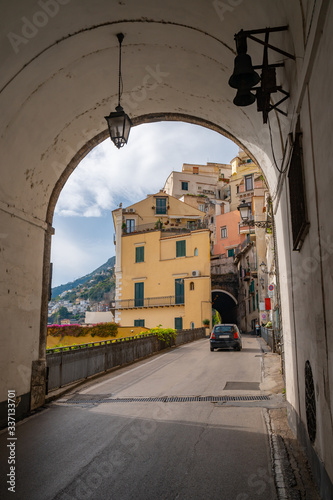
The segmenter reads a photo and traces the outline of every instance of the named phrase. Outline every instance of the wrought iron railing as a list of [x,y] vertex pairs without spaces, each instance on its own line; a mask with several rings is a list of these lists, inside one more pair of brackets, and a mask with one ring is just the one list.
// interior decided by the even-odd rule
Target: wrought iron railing
[[180,223],[169,222],[168,224],[164,224],[159,222],[143,224],[135,226],[133,229],[129,230],[129,228],[123,228],[123,235],[126,235],[134,233],[160,230],[160,231],[168,233],[189,233],[192,231],[200,229],[207,229],[208,227],[207,223],[200,221],[191,221],[190,227],[185,226]]
[[184,295],[174,296],[165,296],[159,297],[141,298],[133,299],[115,300],[115,309],[127,309],[143,307],[145,308],[154,307],[163,307],[179,305],[184,305]]
[[239,244],[235,250],[235,257],[241,252],[245,249],[245,247],[251,243],[250,236],[251,235],[247,235],[244,241],[240,244]]

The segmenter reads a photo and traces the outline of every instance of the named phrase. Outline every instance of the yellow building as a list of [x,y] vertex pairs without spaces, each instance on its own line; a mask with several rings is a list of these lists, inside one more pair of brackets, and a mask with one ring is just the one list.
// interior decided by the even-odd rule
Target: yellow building
[[243,200],[247,201],[252,201],[253,207],[252,205],[253,215],[255,209],[254,204],[256,201],[257,209],[259,208],[258,200],[253,200],[253,198],[261,198],[261,214],[264,203],[264,198],[267,188],[262,178],[262,173],[260,169],[248,156],[244,151],[239,150],[239,154],[231,161],[232,173],[229,185],[224,189],[228,190],[230,205],[230,211],[236,210],[239,203]]
[[161,191],[155,195],[150,195],[145,199],[124,209],[120,207],[112,212],[116,236],[116,256],[115,273],[116,279],[115,320],[123,326],[144,326],[151,328],[161,325],[166,328],[186,329],[201,327],[204,319],[211,319],[210,243],[210,232],[203,223],[204,214],[198,210]]

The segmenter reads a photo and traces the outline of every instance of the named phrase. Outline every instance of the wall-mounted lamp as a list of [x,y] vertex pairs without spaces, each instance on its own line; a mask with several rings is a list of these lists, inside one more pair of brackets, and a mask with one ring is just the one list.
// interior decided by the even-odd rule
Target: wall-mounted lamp
[[[281,27],[269,28],[247,31],[242,30],[235,34],[235,38],[237,53],[234,65],[234,71],[229,80],[229,85],[238,90],[233,102],[236,106],[247,106],[253,104],[257,99],[257,110],[263,114],[263,122],[267,124],[268,113],[273,109],[285,115],[287,114],[277,107],[284,102],[289,97],[289,93],[283,90],[281,86],[277,86],[276,81],[276,67],[282,67],[283,63],[268,64],[268,48],[294,60],[295,56],[274,46],[269,43],[269,34],[273,32],[285,31],[289,27],[283,26]],[[253,67],[251,58],[247,53],[247,40],[248,38],[260,44],[264,45],[263,60],[262,65]],[[275,104],[271,104],[270,100],[271,94],[279,91],[285,96]],[[264,41],[254,36],[258,34],[265,34]],[[262,70],[261,76],[255,71],[257,68]],[[261,82],[260,87],[255,87],[259,82]]]
[[261,272],[265,274],[272,275],[276,275],[276,273],[274,272],[267,271],[267,267],[265,263],[263,261],[260,265]]
[[105,117],[106,121],[107,121],[110,137],[112,141],[119,150],[122,147],[127,143],[131,127],[133,125],[131,120],[127,114],[124,111],[120,103],[121,96],[123,83],[122,84],[121,65],[121,52],[122,42],[125,36],[121,33],[116,35],[118,39],[119,45],[119,71],[118,94],[118,104],[115,112],[111,112],[109,116]]
[[272,224],[271,220],[261,221],[254,221],[254,220],[250,218],[251,212],[251,204],[250,202],[246,202],[243,199],[241,203],[237,208],[240,212],[241,219],[243,223],[250,227],[257,226],[255,227],[264,228],[271,228]]

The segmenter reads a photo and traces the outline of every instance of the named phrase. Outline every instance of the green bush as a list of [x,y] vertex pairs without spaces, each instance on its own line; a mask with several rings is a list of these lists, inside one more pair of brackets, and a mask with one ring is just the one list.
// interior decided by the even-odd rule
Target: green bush
[[107,336],[115,337],[117,336],[118,330],[119,325],[117,323],[109,322],[107,323],[100,323],[95,325],[91,327],[88,327],[92,330],[89,332],[92,336],[109,337]]
[[157,336],[159,340],[165,341],[167,345],[171,345],[172,341],[176,338],[177,334],[176,330],[170,328],[168,329],[161,328],[161,324],[157,327],[149,330],[145,332],[140,332],[142,333],[149,334],[153,334]]

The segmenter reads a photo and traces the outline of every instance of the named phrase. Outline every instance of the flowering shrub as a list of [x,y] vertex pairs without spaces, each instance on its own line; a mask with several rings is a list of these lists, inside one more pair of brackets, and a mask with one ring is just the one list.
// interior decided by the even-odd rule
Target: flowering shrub
[[177,334],[176,330],[170,328],[166,329],[160,327],[160,324],[158,327],[151,329],[146,332],[142,332],[140,333],[152,334],[157,335],[158,339],[166,342],[166,345],[171,345],[172,341],[176,338]]
[[52,325],[48,326],[47,331],[48,335],[55,337],[61,336],[61,340],[65,336],[71,336],[76,337],[85,336],[90,334],[93,338],[94,336],[107,337],[116,337],[117,335],[119,324],[110,322],[108,323],[101,323],[91,326],[83,326],[78,324],[58,325]]

